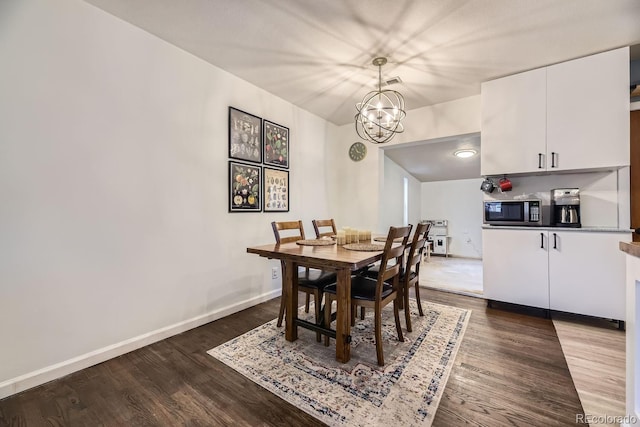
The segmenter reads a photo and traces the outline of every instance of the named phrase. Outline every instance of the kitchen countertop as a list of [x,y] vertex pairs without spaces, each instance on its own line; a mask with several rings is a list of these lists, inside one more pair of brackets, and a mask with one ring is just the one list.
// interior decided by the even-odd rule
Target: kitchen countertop
[[632,233],[634,230],[627,228],[622,229],[613,227],[582,227],[578,228],[566,227],[540,226],[500,226],[483,224],[482,227],[484,229],[497,229],[524,230],[534,230],[557,231],[592,232],[604,232],[627,233]]
[[640,242],[620,242],[619,245],[620,250],[630,255],[640,258]]

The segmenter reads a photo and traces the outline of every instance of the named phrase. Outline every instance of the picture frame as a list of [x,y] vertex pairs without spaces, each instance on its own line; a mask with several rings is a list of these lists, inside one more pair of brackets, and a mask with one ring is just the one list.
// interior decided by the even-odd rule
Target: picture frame
[[290,203],[289,196],[289,171],[285,170],[264,167],[263,192],[264,212],[289,212]]
[[229,158],[258,163],[262,163],[262,119],[259,117],[233,107],[229,107]]
[[289,169],[289,150],[290,146],[289,133],[289,128],[272,122],[265,119],[264,122],[263,137],[264,137],[263,146],[264,153],[263,154],[264,164]]
[[262,200],[261,194],[262,182],[262,170],[261,166],[229,161],[229,212],[260,212]]

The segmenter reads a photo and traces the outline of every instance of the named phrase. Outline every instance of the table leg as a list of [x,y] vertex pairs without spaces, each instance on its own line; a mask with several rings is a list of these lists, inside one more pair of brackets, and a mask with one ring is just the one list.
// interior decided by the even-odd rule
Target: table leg
[[347,363],[350,359],[350,349],[351,305],[350,301],[351,289],[351,272],[347,269],[337,270],[337,304],[336,327],[336,360],[342,363]]
[[297,264],[289,260],[285,260],[285,296],[286,300],[285,307],[285,337],[287,341],[294,341],[298,338],[297,333],[297,327],[296,323],[297,317],[298,295]]

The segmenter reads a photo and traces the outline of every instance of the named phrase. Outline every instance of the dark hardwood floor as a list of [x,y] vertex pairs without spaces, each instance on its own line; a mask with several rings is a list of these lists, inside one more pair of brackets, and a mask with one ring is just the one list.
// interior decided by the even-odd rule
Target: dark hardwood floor
[[[276,299],[143,348],[0,401],[0,426],[172,426],[181,425],[204,426],[311,426],[323,424],[257,385],[207,354],[206,351],[276,317],[279,303]],[[487,309],[484,300],[422,288],[420,297],[439,303],[472,309],[470,321],[433,424],[437,426],[483,425],[488,426],[533,426],[576,425],[576,414],[583,412],[551,320],[498,309]]]

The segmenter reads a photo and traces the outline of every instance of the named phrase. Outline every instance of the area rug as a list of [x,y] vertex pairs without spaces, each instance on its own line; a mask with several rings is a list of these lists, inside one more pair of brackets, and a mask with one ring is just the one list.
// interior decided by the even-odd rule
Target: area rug
[[[300,328],[296,342],[287,342],[284,337],[284,327],[278,328],[275,319],[209,351],[209,354],[283,399],[331,426],[430,426],[432,422],[466,328],[471,311],[422,301],[425,317],[419,317],[416,302],[411,300],[411,308],[413,332],[407,333],[402,312],[401,317],[405,342],[398,342],[392,308],[388,307],[383,310],[383,334],[385,367],[378,367],[376,360],[372,310],[352,328],[351,361],[345,364],[335,361],[335,340],[328,348],[316,341],[314,332]],[[312,320],[312,316],[300,308],[299,317]]]

